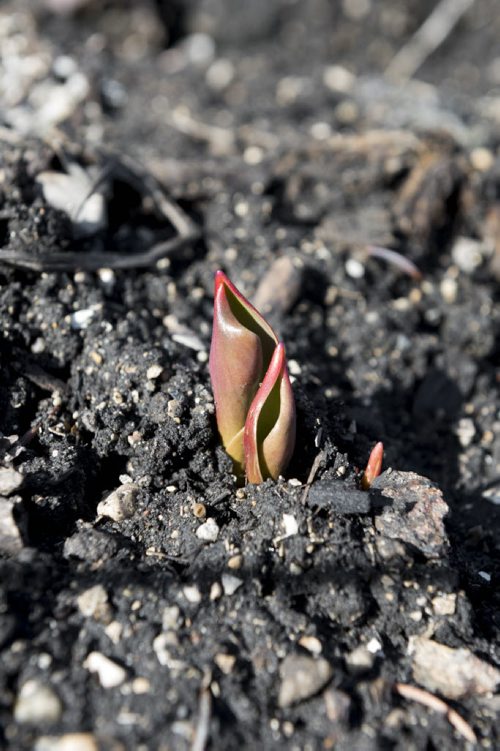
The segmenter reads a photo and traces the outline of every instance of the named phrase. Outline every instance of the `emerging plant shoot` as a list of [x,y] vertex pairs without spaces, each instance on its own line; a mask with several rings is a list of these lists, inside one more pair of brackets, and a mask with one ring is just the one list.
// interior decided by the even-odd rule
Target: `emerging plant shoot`
[[217,424],[223,445],[233,461],[235,473],[240,476],[246,473],[249,482],[261,482],[270,477],[276,479],[284,469],[293,451],[295,440],[295,411],[293,395],[286,365],[284,348],[267,322],[236,288],[222,271],[217,271],[215,280],[214,318],[209,366],[216,407]]
[[384,447],[382,442],[378,442],[373,448],[371,452],[365,469],[361,481],[361,486],[363,490],[368,490],[375,479],[380,475],[382,467]]

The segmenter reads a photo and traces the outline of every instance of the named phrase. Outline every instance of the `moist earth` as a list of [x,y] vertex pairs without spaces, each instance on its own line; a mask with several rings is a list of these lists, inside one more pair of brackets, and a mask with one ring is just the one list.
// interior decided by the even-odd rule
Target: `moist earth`
[[[133,3],[40,1],[3,3],[0,9],[0,155],[0,747],[14,751],[266,749],[494,749],[498,744],[498,555],[500,452],[499,348],[500,213],[498,9],[494,0],[473,2],[439,48],[407,79],[397,56],[435,7],[434,2],[255,2],[239,5],[226,0]],[[297,447],[283,479],[239,487],[218,439],[208,370],[214,274],[219,267],[262,310],[285,343],[297,406]],[[384,471],[368,491],[361,490],[360,475],[377,440],[384,442]]]

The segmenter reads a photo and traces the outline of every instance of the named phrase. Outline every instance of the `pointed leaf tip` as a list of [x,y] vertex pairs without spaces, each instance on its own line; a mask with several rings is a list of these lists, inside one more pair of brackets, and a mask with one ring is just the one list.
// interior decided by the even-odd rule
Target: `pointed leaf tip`
[[248,482],[259,483],[270,477],[276,479],[282,473],[291,457],[295,443],[295,405],[286,363],[284,343],[279,343],[276,347],[263,381],[250,407],[245,425],[244,437],[245,465]]
[[370,488],[373,482],[381,473],[383,461],[384,447],[382,442],[378,442],[373,448],[371,452],[364,472],[361,481],[361,485],[362,489],[367,490]]

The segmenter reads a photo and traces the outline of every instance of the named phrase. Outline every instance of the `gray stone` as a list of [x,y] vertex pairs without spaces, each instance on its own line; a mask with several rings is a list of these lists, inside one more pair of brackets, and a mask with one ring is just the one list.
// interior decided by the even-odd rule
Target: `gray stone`
[[223,590],[225,595],[230,596],[234,594],[244,582],[241,579],[230,574],[223,574],[221,578]]
[[0,467],[0,496],[9,496],[20,488],[24,480],[23,476],[19,472],[12,468],[4,467]]
[[[443,521],[449,509],[438,487],[428,479],[411,472],[399,472],[394,471],[384,473],[374,481],[369,492],[373,505],[382,502],[382,511],[375,519],[375,526],[381,536],[390,540],[400,541],[417,549],[428,559],[441,557],[447,550],[449,544]],[[383,504],[389,501],[388,506]]]
[[107,517],[117,522],[121,521],[132,516],[135,512],[137,504],[137,498],[140,489],[135,483],[125,483],[117,488],[98,504],[97,509],[98,515]]
[[281,684],[279,692],[278,703],[280,707],[284,708],[308,699],[318,693],[331,679],[333,672],[331,665],[323,658],[316,659],[306,656],[293,654],[286,657],[281,664],[280,669]]
[[7,498],[0,496],[0,553],[8,555],[15,555],[22,550],[24,546],[22,535],[24,523],[22,500],[19,496],[14,496]]
[[432,692],[437,692],[450,699],[456,700],[475,695],[481,695],[493,692],[500,683],[500,670],[478,658],[466,648],[454,649],[424,637],[415,637],[410,641],[410,646],[413,653],[413,676],[416,682]]
[[90,525],[82,525],[81,530],[65,540],[63,549],[63,553],[66,558],[74,557],[83,560],[95,563],[101,562],[107,560],[117,553],[119,548],[119,544],[115,538],[105,532],[93,529]]

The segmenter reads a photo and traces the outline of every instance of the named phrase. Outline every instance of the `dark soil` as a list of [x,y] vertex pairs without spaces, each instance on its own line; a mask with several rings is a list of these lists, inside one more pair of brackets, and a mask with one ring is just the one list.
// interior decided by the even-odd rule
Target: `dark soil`
[[[200,0],[132,3],[86,2],[67,16],[50,10],[57,2],[15,2],[0,5],[0,156],[0,435],[3,467],[20,473],[11,487],[0,477],[3,508],[0,517],[0,747],[17,751],[231,749],[447,749],[479,747],[498,748],[497,699],[475,674],[463,690],[439,667],[418,671],[418,636],[479,657],[478,675],[498,664],[498,542],[500,489],[500,123],[499,16],[495,0],[477,0],[410,82],[394,83],[382,73],[435,7],[435,2],[326,2]],[[221,267],[250,299],[266,297],[270,320],[286,344],[298,414],[298,441],[284,480],[239,489],[218,440],[208,370],[214,272]],[[86,171],[88,186],[79,190],[81,208],[97,192],[105,209],[95,227],[84,226],[81,210],[70,216],[45,195],[39,177],[44,172],[69,173],[75,164]],[[440,697],[468,723],[464,728],[442,713],[402,696],[397,684],[418,685]],[[373,444],[382,440],[385,472],[368,494],[359,490],[359,478]],[[369,245],[391,247],[418,265],[421,280],[369,254]],[[100,503],[118,488],[123,515],[114,520]]]

